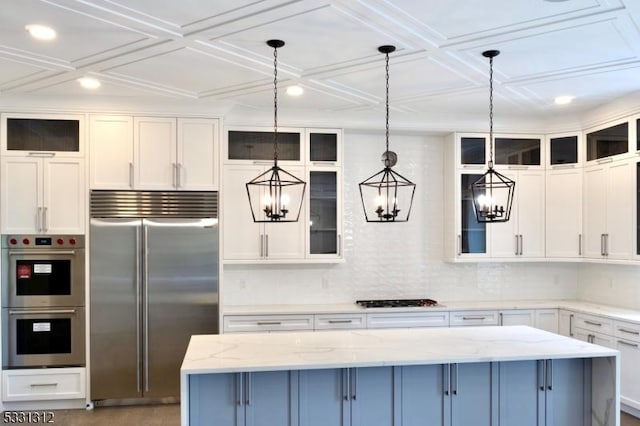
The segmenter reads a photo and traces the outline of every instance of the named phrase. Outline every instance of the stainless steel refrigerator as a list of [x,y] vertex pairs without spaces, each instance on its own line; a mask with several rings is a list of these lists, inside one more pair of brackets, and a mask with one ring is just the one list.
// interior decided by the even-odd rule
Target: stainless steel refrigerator
[[[191,335],[218,333],[218,242],[217,193],[201,193],[215,195],[215,201],[188,202],[187,196],[179,193],[146,193],[93,191],[90,236],[90,392],[92,401],[140,398],[158,399],[178,398],[180,393],[179,370]],[[171,203],[161,198],[160,194],[173,197]]]

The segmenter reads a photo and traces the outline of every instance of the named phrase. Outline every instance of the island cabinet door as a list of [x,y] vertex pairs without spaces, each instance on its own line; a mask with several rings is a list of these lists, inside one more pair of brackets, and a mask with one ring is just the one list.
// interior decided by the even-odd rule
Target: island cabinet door
[[544,361],[527,361],[499,362],[499,426],[513,425],[524,426],[545,426],[546,417],[544,412],[546,391],[544,381]]
[[393,367],[365,367],[363,368],[351,368],[349,372],[349,386],[351,398],[351,426],[394,426],[394,372]]
[[450,424],[450,415],[451,401],[449,385],[450,365],[417,365],[397,367],[396,372],[397,377],[396,384],[396,406],[400,407],[396,415],[401,417],[395,422],[397,426],[444,426]]
[[300,370],[299,375],[299,426],[345,426],[350,424],[350,397],[348,387],[347,389],[349,369],[319,369],[315,370]]
[[195,374],[189,376],[189,425],[194,426],[216,425],[235,426],[245,426],[245,415],[243,396],[243,386],[245,378],[242,373],[229,373],[227,374]]
[[244,390],[245,426],[293,426],[297,424],[297,392],[298,371],[272,371],[268,372],[242,373],[246,378]]
[[497,363],[479,363],[450,364],[451,424],[453,426],[490,426],[497,425],[497,410],[498,400],[497,396],[498,386],[492,385],[498,382],[498,372]]
[[584,359],[557,359],[555,360],[546,360],[544,373],[546,394],[545,399],[546,426],[582,426],[591,423],[591,390],[590,381],[585,378],[588,366]]

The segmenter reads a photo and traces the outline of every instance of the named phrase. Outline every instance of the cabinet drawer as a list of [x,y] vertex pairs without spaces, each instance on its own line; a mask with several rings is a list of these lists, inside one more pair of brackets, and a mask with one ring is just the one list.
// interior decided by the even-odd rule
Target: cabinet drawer
[[450,326],[483,326],[498,325],[498,311],[459,311],[457,312],[451,312],[450,322]]
[[85,398],[85,368],[65,368],[63,369],[53,369],[44,371],[31,369],[27,370],[7,370],[3,371],[3,381],[2,392],[4,401],[54,400],[57,399],[78,399]]
[[225,316],[223,330],[225,333],[246,332],[275,331],[313,330],[313,315],[248,315],[244,316]]
[[574,327],[605,334],[613,335],[613,321],[605,318],[578,313],[574,317],[573,323]]
[[449,324],[449,312],[400,312],[398,313],[377,313],[367,314],[367,328],[398,328],[421,327],[447,327]]
[[366,324],[366,318],[365,314],[318,314],[314,316],[314,329],[317,330],[342,329],[356,329],[365,328]]
[[615,337],[636,342],[640,342],[640,324],[629,323],[625,322],[617,321],[616,320],[615,325],[614,333]]

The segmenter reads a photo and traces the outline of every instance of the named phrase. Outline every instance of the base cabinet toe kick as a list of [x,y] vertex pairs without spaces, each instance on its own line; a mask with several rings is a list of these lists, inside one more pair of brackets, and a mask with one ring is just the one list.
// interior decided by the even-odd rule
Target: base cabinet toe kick
[[[432,330],[403,331],[398,335],[389,334],[394,330],[338,331],[324,332],[320,338],[303,337],[303,333],[284,333],[277,337],[247,335],[224,340],[218,338],[206,352],[211,354],[226,348],[222,357],[238,359],[240,346],[263,354],[265,367],[260,367],[256,357],[245,366],[212,359],[209,366],[203,357],[204,346],[193,338],[186,355],[182,370],[182,426],[216,425],[351,426],[411,426],[415,425],[482,426],[514,425],[523,426],[556,426],[619,425],[620,392],[619,388],[620,362],[618,351],[582,342],[527,327],[519,327],[526,335],[523,339],[513,332],[492,338],[485,331],[472,337],[469,330],[427,333]],[[397,355],[385,357],[381,346],[379,360],[370,351],[378,345],[383,345]],[[431,341],[432,351],[421,353],[424,341]],[[291,355],[276,365],[276,352]],[[460,338],[469,346],[448,353],[447,348],[460,347]],[[545,357],[539,345],[554,347]],[[509,339],[514,339],[511,354],[507,348]],[[374,342],[370,348],[364,342],[368,337]],[[488,343],[499,347],[486,349]],[[284,343],[289,338],[291,349]],[[450,353],[450,363],[444,358]]]

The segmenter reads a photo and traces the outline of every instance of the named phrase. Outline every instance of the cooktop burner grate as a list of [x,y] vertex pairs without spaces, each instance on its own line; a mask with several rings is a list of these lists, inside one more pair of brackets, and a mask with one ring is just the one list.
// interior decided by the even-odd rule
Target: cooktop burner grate
[[373,308],[396,307],[428,307],[439,306],[436,300],[430,299],[380,299],[376,300],[359,300],[355,303],[366,308]]

